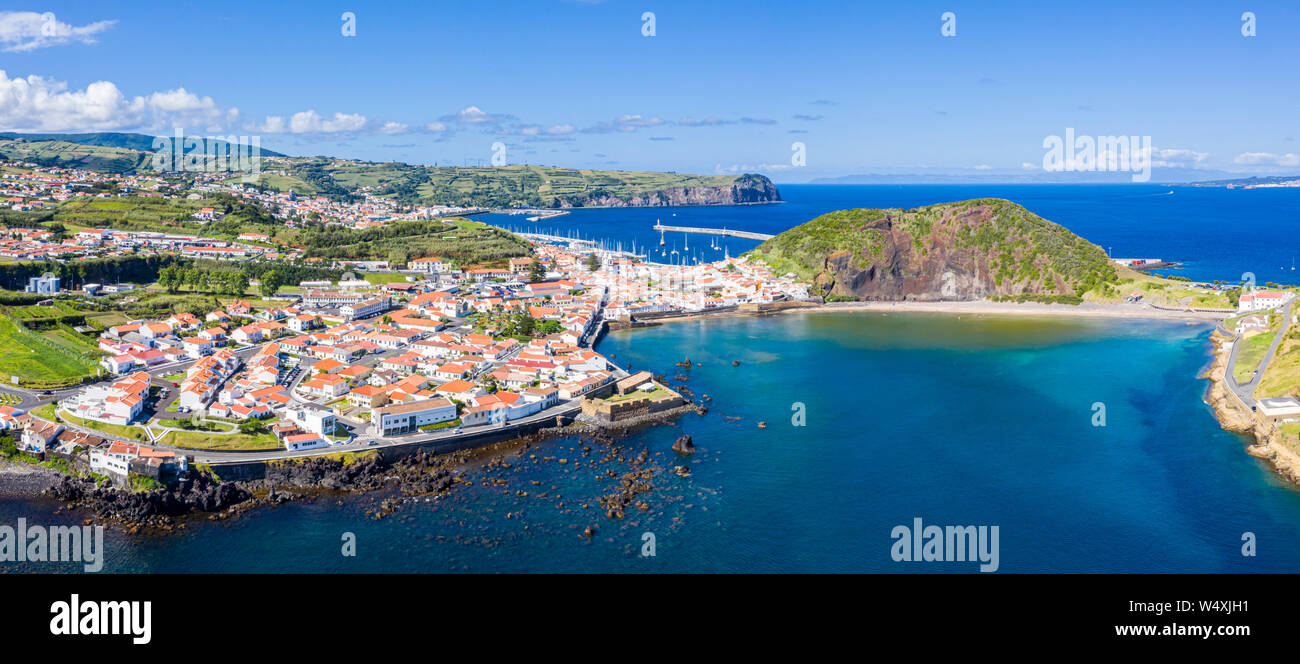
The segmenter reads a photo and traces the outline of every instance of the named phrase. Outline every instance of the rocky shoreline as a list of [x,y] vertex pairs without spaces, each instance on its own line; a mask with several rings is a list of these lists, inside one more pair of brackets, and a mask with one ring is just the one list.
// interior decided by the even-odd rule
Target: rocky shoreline
[[57,471],[51,469],[19,463],[0,461],[0,496],[11,497],[29,497],[38,496],[58,483],[63,475]]
[[[267,463],[264,478],[253,480],[225,481],[203,470],[191,469],[169,488],[135,492],[112,486],[100,486],[92,478],[67,475],[37,466],[6,464],[0,467],[0,487],[13,494],[28,497],[44,495],[62,502],[66,510],[83,509],[93,516],[85,521],[120,526],[125,532],[168,532],[186,528],[190,519],[224,520],[263,506],[276,505],[292,501],[387,492],[366,515],[381,519],[393,513],[401,503],[410,498],[441,496],[472,480],[465,478],[468,470],[493,468],[510,454],[522,454],[536,445],[561,436],[577,436],[593,442],[610,443],[631,433],[634,429],[671,420],[691,412],[708,413],[705,407],[690,404],[673,410],[614,425],[577,424],[541,429],[529,435],[481,447],[436,455],[420,451],[412,455],[386,456],[381,450],[354,455],[318,456]],[[611,495],[600,502],[609,502],[617,515],[629,503]],[[634,495],[647,489],[645,481],[636,481]]]
[[1209,380],[1205,399],[1223,429],[1252,436],[1254,442],[1246,447],[1246,452],[1252,456],[1267,461],[1278,475],[1292,484],[1300,485],[1300,455],[1282,443],[1280,432],[1257,413],[1246,408],[1228,388],[1226,374],[1230,348],[1224,345],[1222,336],[1216,331],[1211,338],[1216,345],[1213,362],[1208,370],[1199,377]]

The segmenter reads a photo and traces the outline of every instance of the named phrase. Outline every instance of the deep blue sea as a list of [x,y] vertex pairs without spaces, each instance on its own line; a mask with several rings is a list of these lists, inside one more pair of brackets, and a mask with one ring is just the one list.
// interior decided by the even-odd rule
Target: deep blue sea
[[[108,534],[108,570],[130,572],[959,572],[976,572],[974,563],[894,563],[890,530],[920,517],[926,525],[998,526],[1000,572],[1300,572],[1300,494],[1244,452],[1244,438],[1221,430],[1202,399],[1206,382],[1195,378],[1210,360],[1209,326],[1169,321],[952,316],[939,314],[819,313],[685,322],[609,334],[597,349],[622,365],[688,379],[672,383],[711,398],[709,414],[649,428],[610,444],[568,438],[544,442],[508,459],[512,468],[468,471],[469,485],[435,501],[408,503],[382,521],[366,517],[374,497],[323,499],[261,509],[227,522],[195,521],[182,533],[164,536]],[[1188,276],[1218,279],[1289,259],[1295,247],[1289,214],[1300,192],[1157,188],[1141,186],[1067,187],[785,187],[783,205],[677,209],[677,223],[775,232],[824,211],[852,206],[907,206],[978,196],[1006,196],[1122,255],[1180,259]],[[578,211],[537,226],[580,228],[587,236],[658,241],[648,228],[665,210]],[[623,520],[608,519],[598,505],[643,448],[656,469],[653,486]],[[54,515],[50,500],[0,498],[0,522],[80,523],[76,514]],[[669,447],[683,433],[693,436],[699,452],[683,461]],[[1258,556],[1241,556],[1242,535],[1249,532],[1258,540]],[[356,534],[357,557],[341,556],[341,537]],[[641,556],[646,532],[654,535],[655,556]],[[703,365],[685,372],[672,365],[687,356]],[[1093,426],[1098,403],[1105,408],[1105,426]],[[0,565],[0,571],[46,571],[41,568]],[[689,478],[670,472],[676,464],[690,467]],[[591,541],[580,534],[588,524],[598,528]]]
[[[1244,272],[1254,272],[1257,282],[1300,283],[1300,272],[1290,269],[1300,257],[1300,245],[1292,228],[1300,221],[1300,189],[1232,189],[1127,184],[1105,185],[787,185],[778,186],[786,203],[750,206],[573,210],[571,214],[539,222],[526,222],[522,216],[483,215],[483,221],[524,231],[574,233],[589,239],[603,239],[657,249],[660,235],[651,229],[659,219],[666,225],[738,229],[774,235],[829,211],[856,207],[914,207],[943,202],[989,197],[1009,199],[1095,243],[1116,258],[1160,258],[1184,264],[1180,269],[1162,271],[1199,280],[1239,281]],[[702,260],[719,260],[725,252],[710,249],[711,236],[667,233],[665,239],[667,248],[688,249]],[[718,240],[733,256],[753,248],[758,242],[729,237]],[[668,258],[651,256],[652,260],[667,262]]]

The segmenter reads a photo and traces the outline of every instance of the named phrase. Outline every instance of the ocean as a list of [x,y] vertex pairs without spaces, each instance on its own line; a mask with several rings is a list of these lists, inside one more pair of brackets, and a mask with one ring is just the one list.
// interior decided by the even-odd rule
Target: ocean
[[[857,207],[893,207],[906,208],[976,198],[1003,198],[1019,203],[1040,216],[1057,223],[1108,251],[1113,258],[1159,258],[1183,264],[1160,272],[1200,280],[1240,281],[1245,272],[1255,273],[1257,282],[1300,283],[1300,272],[1292,270],[1300,250],[1290,230],[1300,214],[1300,189],[1235,189],[1136,184],[1094,185],[787,185],[778,187],[786,202],[767,205],[677,208],[577,209],[566,215],[538,222],[526,222],[522,216],[482,215],[481,220],[515,230],[556,233],[623,243],[625,249],[648,247],[657,251],[660,234],[652,230],[657,220],[666,225],[724,228],[775,234],[831,211]],[[726,252],[736,256],[760,244],[756,241],[727,237],[715,241],[726,250],[711,250],[712,236],[665,233],[665,246],[704,260],[719,260]],[[669,258],[651,254],[650,260],[669,262]]]
[[[894,562],[892,530],[921,518],[926,525],[998,527],[1000,572],[1300,572],[1300,493],[1244,452],[1245,439],[1221,429],[1202,399],[1206,382],[1195,377],[1210,362],[1209,325],[1179,321],[843,312],[686,321],[608,334],[597,349],[621,364],[674,377],[697,397],[710,396],[708,413],[640,430],[611,443],[564,438],[543,442],[507,459],[512,467],[470,470],[465,485],[436,500],[408,502],[384,520],[366,516],[376,497],[311,500],[256,510],[226,522],[192,521],[185,531],[166,535],[106,534],[107,572],[978,572],[972,562]],[[1008,197],[1122,255],[1185,261],[1183,273],[1196,278],[1229,278],[1257,254],[1269,263],[1289,261],[1287,203],[1299,195],[1279,190],[1239,191],[1134,187],[782,187],[786,205],[678,209],[678,223],[775,232],[823,211],[850,206],[908,206],[978,196]],[[666,210],[591,210],[543,222],[614,240],[658,236],[642,231]],[[623,520],[608,519],[598,505],[642,450],[658,473]],[[50,500],[0,497],[0,523],[80,524]],[[682,460],[669,447],[682,434],[691,434],[698,452]],[[62,571],[75,566],[2,564],[0,571]],[[1259,555],[1242,556],[1242,537],[1253,533]],[[356,536],[356,557],[340,555],[346,533]],[[685,371],[673,365],[687,357],[701,365]],[[678,464],[691,470],[687,478],[672,472]]]

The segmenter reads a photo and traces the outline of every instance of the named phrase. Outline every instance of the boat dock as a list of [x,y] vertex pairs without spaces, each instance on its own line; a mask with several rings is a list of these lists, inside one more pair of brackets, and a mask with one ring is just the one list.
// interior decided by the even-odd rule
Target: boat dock
[[722,229],[691,227],[669,226],[657,224],[652,229],[661,232],[675,232],[705,234],[736,237],[764,241],[772,239],[774,235],[728,229]]

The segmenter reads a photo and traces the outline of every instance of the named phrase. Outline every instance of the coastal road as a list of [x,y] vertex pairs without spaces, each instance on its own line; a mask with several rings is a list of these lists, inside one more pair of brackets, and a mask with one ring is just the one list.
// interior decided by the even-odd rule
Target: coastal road
[[[195,462],[221,464],[257,462],[332,454],[418,445],[441,442],[445,444],[434,448],[435,453],[458,448],[466,438],[476,435],[513,432],[528,426],[553,419],[558,416],[572,415],[580,410],[580,403],[575,400],[556,405],[549,409],[521,419],[511,421],[504,426],[486,425],[463,427],[461,433],[457,434],[454,428],[384,438],[371,435],[360,435],[348,444],[291,452],[284,450],[253,452],[224,452],[183,448],[173,448],[162,445],[156,446],[192,456]],[[378,442],[374,445],[369,445],[371,440]]]
[[1275,355],[1292,322],[1291,306],[1288,302],[1282,309],[1283,318],[1279,329],[1276,333],[1271,344],[1250,381],[1238,384],[1233,376],[1238,354],[1242,339],[1238,336],[1234,341],[1225,371],[1228,385],[1241,400],[1253,409],[1256,405],[1254,394],[1269,364]]

